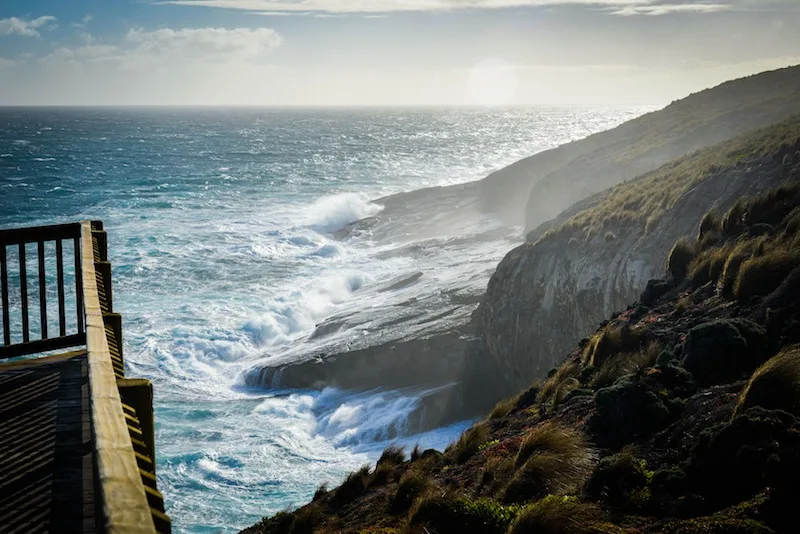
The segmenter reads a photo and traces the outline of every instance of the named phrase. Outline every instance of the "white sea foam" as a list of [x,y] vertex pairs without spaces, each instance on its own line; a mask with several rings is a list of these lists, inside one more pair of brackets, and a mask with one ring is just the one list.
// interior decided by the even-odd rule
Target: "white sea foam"
[[305,210],[304,217],[307,225],[320,232],[334,232],[353,222],[378,214],[384,207],[369,201],[366,195],[355,193],[343,193],[324,197],[314,203]]

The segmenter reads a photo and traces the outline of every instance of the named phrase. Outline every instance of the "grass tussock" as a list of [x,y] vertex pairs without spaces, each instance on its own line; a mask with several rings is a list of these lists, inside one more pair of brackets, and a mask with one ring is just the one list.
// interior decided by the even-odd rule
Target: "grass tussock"
[[682,238],[677,241],[671,250],[668,256],[666,268],[675,280],[683,280],[686,276],[688,272],[690,264],[694,261],[696,254],[694,245],[687,238]]
[[489,494],[495,495],[506,486],[515,472],[514,459],[504,455],[500,456],[495,456],[488,458],[480,475],[479,484],[482,488],[487,488]]
[[508,530],[508,534],[596,534],[603,531],[595,526],[601,515],[599,508],[593,505],[578,502],[574,497],[562,497],[551,495],[522,509]]
[[377,463],[378,466],[385,464],[394,466],[402,464],[406,458],[405,452],[402,447],[395,445],[389,445],[383,452]]
[[391,501],[390,508],[393,513],[399,513],[407,511],[418,497],[422,495],[431,485],[430,478],[424,473],[415,469],[406,472],[400,479],[397,489]]
[[478,452],[483,444],[489,441],[490,435],[488,427],[483,423],[478,423],[464,432],[457,442],[448,447],[446,454],[454,459],[456,463],[461,464],[465,462],[476,453]]
[[336,489],[331,501],[332,506],[337,507],[345,506],[364,494],[369,484],[370,478],[370,466],[366,465],[358,470],[349,474],[341,485]]
[[755,256],[743,262],[739,270],[733,289],[733,294],[735,298],[742,300],[757,296],[765,296],[775,290],[792,271],[800,265],[800,251],[793,251],[777,248],[760,256]]
[[582,434],[576,430],[556,423],[546,422],[533,428],[525,437],[515,459],[515,473],[504,491],[503,500],[509,503],[518,503],[549,494],[563,494],[574,489],[581,484],[587,475],[593,462],[594,454],[587,444]]
[[491,412],[489,416],[489,420],[502,418],[508,415],[513,410],[516,408],[519,400],[519,395],[502,400],[497,403]]
[[628,325],[618,326],[609,325],[592,337],[584,349],[582,360],[585,365],[595,367],[602,367],[606,361],[619,354],[630,354],[639,351],[644,343],[645,333],[644,329],[632,329]]
[[599,389],[611,386],[618,379],[623,376],[636,373],[654,365],[662,350],[662,345],[657,342],[650,342],[644,347],[633,353],[623,353],[617,354],[606,360],[600,368],[592,378],[591,385],[592,389]]
[[780,409],[800,417],[800,346],[795,346],[770,359],[757,369],[753,374],[738,400],[733,416],[735,417],[749,408],[756,406],[768,409]]
[[551,401],[557,392],[562,383],[570,379],[574,379],[578,377],[581,371],[581,366],[579,362],[570,360],[564,363],[551,376],[546,379],[537,393],[536,399],[538,404],[543,405]]

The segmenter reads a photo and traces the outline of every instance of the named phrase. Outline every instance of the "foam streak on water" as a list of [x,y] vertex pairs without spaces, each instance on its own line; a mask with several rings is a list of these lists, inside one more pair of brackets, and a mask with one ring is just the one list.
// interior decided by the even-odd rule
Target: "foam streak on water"
[[[395,214],[393,238],[380,240],[367,231],[340,241],[332,233],[353,221],[382,214],[381,195],[474,180],[532,153],[606,129],[647,110],[613,109],[280,111],[264,109],[0,109],[0,226],[49,224],[93,217],[105,220],[114,270],[115,307],[124,314],[126,363],[134,374],[155,382],[159,479],[177,532],[233,532],[269,514],[306,501],[321,482],[339,482],[346,472],[376,458],[389,441],[442,448],[465,428],[468,421],[419,436],[408,436],[408,417],[419,405],[420,391],[290,391],[243,387],[243,376],[255,366],[300,357],[314,351],[376,344],[394,335],[391,325],[403,319],[406,333],[424,333],[446,311],[450,321],[468,316],[473,307],[456,304],[453,293],[480,293],[496,263],[518,239],[517,229],[504,229],[490,219],[475,221],[473,227],[439,232],[431,220],[426,235],[403,230],[404,216]],[[321,336],[310,336],[321,322],[341,326]]]

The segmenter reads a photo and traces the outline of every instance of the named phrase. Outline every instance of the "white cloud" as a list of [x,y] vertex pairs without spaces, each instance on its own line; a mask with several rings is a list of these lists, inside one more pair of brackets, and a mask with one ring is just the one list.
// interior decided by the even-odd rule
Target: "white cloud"
[[71,25],[77,28],[84,28],[93,20],[93,16],[91,14],[86,14],[79,22],[75,22]]
[[55,22],[57,19],[52,16],[42,16],[37,18],[29,20],[13,17],[4,19],[0,19],[0,35],[9,35],[14,34],[32,37],[38,37],[40,34],[39,29],[51,29],[56,27]]
[[6,58],[0,57],[0,69],[14,67],[17,63],[18,62]]
[[372,14],[400,12],[450,11],[472,9],[491,9],[556,6],[586,6],[592,8],[604,8],[614,15],[662,15],[674,13],[708,13],[733,9],[757,10],[768,9],[798,9],[797,0],[685,0],[681,1],[669,0],[161,0],[153,3],[241,10],[268,15],[297,15],[318,16],[322,14]]
[[678,13],[710,13],[732,9],[731,4],[720,4],[664,4],[641,6],[628,6],[612,9],[612,14],[624,16],[644,15],[649,16],[657,16]]

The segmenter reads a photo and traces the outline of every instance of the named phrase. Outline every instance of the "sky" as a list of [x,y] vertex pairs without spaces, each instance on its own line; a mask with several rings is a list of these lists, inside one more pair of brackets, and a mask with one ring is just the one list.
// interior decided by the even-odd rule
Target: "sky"
[[800,0],[112,0],[4,0],[0,5],[0,105],[219,105],[313,106],[540,105],[662,105],[733,78],[800,63]]

